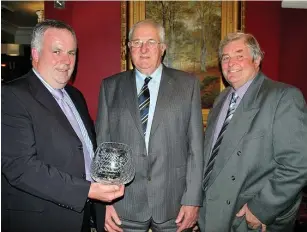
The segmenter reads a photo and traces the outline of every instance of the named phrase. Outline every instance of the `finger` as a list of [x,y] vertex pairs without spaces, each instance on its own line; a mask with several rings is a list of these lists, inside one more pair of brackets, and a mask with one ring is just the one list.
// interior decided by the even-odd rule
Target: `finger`
[[261,225],[256,224],[248,223],[248,228],[251,229],[255,230],[256,229],[260,229],[260,227]]
[[123,191],[115,191],[113,195],[114,198],[112,199],[115,199],[123,196]]
[[188,227],[189,221],[185,218],[184,218],[181,224],[178,229],[179,231],[183,231],[185,229],[190,227]]
[[261,232],[266,232],[266,225],[262,224],[262,228]]
[[245,213],[245,207],[244,205],[236,215],[237,217],[241,217],[245,215],[246,211]]
[[183,209],[182,211],[181,209],[176,219],[175,223],[177,223],[182,222],[184,215]]
[[120,190],[120,187],[116,185],[104,185],[99,183],[100,187],[102,188],[105,193],[113,192],[116,191]]
[[121,225],[122,223],[119,217],[118,216],[118,215],[114,209],[114,213],[113,211],[111,216],[112,218],[112,219],[117,225]]
[[176,231],[176,232],[180,232],[186,229],[186,228],[182,222],[181,226],[179,226],[177,230]]
[[113,220],[109,221],[108,221],[106,225],[109,232],[114,232],[112,231],[117,232],[123,232],[123,231],[118,225],[117,226]]
[[118,232],[114,229],[112,229],[110,225],[105,225],[106,229],[106,231],[111,232]]

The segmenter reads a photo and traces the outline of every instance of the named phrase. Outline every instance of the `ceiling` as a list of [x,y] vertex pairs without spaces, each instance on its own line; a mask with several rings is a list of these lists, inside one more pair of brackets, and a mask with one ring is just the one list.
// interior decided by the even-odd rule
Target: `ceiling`
[[33,27],[37,24],[38,20],[38,15],[35,13],[40,10],[44,10],[44,1],[1,1],[1,43],[10,43],[29,44],[31,32]]
[[1,1],[1,21],[5,21],[15,26],[20,27],[33,27],[37,22],[37,16],[36,11],[40,10],[44,10],[44,2],[42,1]]

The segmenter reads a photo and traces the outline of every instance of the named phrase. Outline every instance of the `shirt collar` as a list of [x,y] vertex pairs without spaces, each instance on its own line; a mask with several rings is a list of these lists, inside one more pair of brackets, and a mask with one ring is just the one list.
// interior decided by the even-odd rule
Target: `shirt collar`
[[236,94],[240,97],[238,98],[242,99],[247,90],[255,78],[252,79],[248,81],[242,86],[236,90],[233,87],[232,90],[230,93],[231,94],[232,92],[236,92]]
[[[163,66],[161,63],[158,67],[150,76],[152,78],[151,82],[159,82],[161,78],[163,67]],[[144,81],[147,76],[148,78],[148,75],[146,75],[140,72],[139,70],[135,69],[136,71],[136,78],[141,80]]]
[[[50,92],[53,94],[55,90],[55,89],[48,84],[40,75],[33,67],[32,69],[34,73],[43,84],[49,91]],[[63,89],[60,89],[65,93],[64,87]]]

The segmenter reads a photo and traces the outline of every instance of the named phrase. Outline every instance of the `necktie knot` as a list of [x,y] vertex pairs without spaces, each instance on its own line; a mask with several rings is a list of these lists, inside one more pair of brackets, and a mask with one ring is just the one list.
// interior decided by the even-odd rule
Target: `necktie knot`
[[63,91],[60,89],[54,89],[53,94],[54,97],[58,100],[62,100],[64,96]]
[[239,96],[235,93],[237,92],[233,92],[232,94],[230,103],[236,103],[237,100]]
[[153,78],[149,77],[146,77],[145,80],[145,84],[148,85],[149,81]]

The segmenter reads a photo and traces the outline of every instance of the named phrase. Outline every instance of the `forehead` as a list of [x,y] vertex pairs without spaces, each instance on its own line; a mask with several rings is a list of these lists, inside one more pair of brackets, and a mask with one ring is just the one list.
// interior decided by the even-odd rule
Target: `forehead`
[[158,39],[159,35],[158,29],[154,26],[150,24],[142,24],[138,26],[137,26],[134,31],[133,34],[132,39],[140,39],[144,38],[149,39]]
[[71,32],[65,29],[62,29],[50,28],[46,30],[44,34],[44,43],[58,43],[69,46],[72,46],[76,47],[76,42],[74,37]]
[[226,45],[223,49],[223,53],[225,54],[226,53],[241,52],[248,51],[248,48],[245,43],[245,40],[243,38],[238,40],[232,41]]

